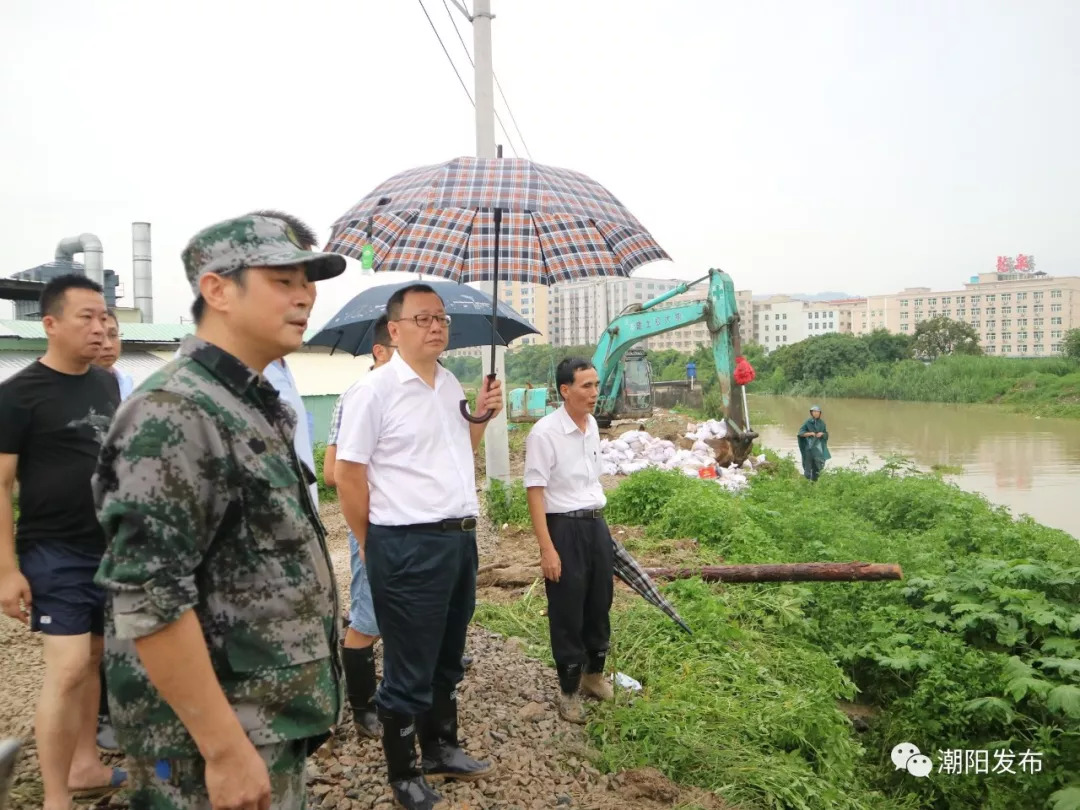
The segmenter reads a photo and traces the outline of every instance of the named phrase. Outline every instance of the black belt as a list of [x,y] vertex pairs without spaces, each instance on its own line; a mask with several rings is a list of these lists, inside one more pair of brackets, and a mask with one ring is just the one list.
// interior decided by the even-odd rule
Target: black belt
[[449,519],[437,522],[396,526],[391,528],[407,531],[439,531],[443,532],[454,531],[474,531],[476,528],[476,518],[472,517]]
[[584,509],[561,513],[548,513],[548,517],[560,517],[582,519],[596,519],[603,518],[605,510],[601,509]]

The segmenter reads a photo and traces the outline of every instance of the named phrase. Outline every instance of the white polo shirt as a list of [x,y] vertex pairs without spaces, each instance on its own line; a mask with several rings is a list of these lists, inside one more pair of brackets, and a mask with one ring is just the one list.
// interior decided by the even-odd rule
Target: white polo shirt
[[524,487],[544,486],[544,505],[546,513],[560,513],[588,509],[598,509],[606,506],[606,496],[599,481],[601,467],[599,458],[600,442],[599,431],[595,418],[589,413],[585,432],[581,431],[563,406],[537,421],[527,437],[524,479]]
[[372,371],[343,395],[340,429],[337,438],[337,459],[366,465],[370,491],[369,522],[374,525],[397,526],[477,516],[479,512],[469,423],[460,415],[459,402],[466,397],[457,378],[440,365],[436,369],[434,389],[428,386],[396,351],[390,362]]

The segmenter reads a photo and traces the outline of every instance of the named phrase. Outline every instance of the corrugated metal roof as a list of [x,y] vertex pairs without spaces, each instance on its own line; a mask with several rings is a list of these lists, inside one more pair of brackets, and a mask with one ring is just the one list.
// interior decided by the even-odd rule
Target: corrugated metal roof
[[[159,343],[178,342],[184,337],[194,331],[194,326],[190,324],[120,323],[123,342]],[[46,337],[43,325],[40,321],[15,320],[0,320],[0,337],[8,337],[44,340]]]
[[[117,366],[132,377],[135,385],[138,385],[157,369],[164,365],[167,361],[147,352],[124,352],[117,362]],[[43,352],[23,351],[0,351],[0,382],[4,382],[40,357]]]
[[[132,323],[126,322],[120,324],[123,342],[163,343],[180,341],[187,335],[194,332],[194,324],[140,323]],[[40,321],[14,320],[0,320],[0,338],[4,337],[26,339],[45,339],[44,327]],[[305,341],[311,338],[321,330],[317,328],[309,328],[304,335]]]

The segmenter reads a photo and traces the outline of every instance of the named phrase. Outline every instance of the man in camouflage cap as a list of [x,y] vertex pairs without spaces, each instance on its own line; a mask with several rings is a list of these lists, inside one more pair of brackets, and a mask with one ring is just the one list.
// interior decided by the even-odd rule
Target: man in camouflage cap
[[341,274],[343,257],[302,250],[289,224],[273,217],[247,216],[212,225],[193,237],[182,256],[195,296],[196,333],[183,341],[179,357],[152,376],[123,404],[105,441],[94,481],[95,501],[109,546],[95,580],[111,594],[106,636],[106,672],[116,733],[131,762],[132,806],[162,808],[303,808],[305,759],[339,721],[343,700],[339,658],[339,601],[323,529],[308,489],[308,473],[292,446],[296,417],[257,370],[299,348],[316,295],[314,282]]

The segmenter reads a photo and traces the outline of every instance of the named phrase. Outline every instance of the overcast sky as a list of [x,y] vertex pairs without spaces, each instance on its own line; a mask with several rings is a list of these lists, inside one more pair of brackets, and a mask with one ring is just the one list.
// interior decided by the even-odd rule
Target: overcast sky
[[[850,0],[818,3],[645,0],[493,1],[494,66],[534,160],[584,171],[605,185],[633,211],[676,261],[642,267],[640,276],[695,278],[717,265],[754,293],[838,291],[859,294],[891,292],[912,284],[952,289],[977,272],[993,270],[997,254],[1035,253],[1038,269],[1057,275],[1080,274],[1080,4],[1072,0]],[[152,222],[156,321],[177,322],[191,301],[178,256],[189,237],[202,226],[259,207],[282,207],[310,221],[325,240],[333,220],[370,189],[397,171],[475,152],[474,112],[416,0],[184,0],[5,0],[0,6],[0,117],[0,275],[49,261],[60,238],[89,231],[102,238],[106,266],[119,271],[131,306],[131,221]],[[347,275],[322,285],[313,326],[322,322],[367,282],[351,262]],[[472,72],[442,0],[423,0],[470,89]],[[524,149],[500,100],[498,106],[519,152]],[[453,12],[471,49],[471,26]]]

